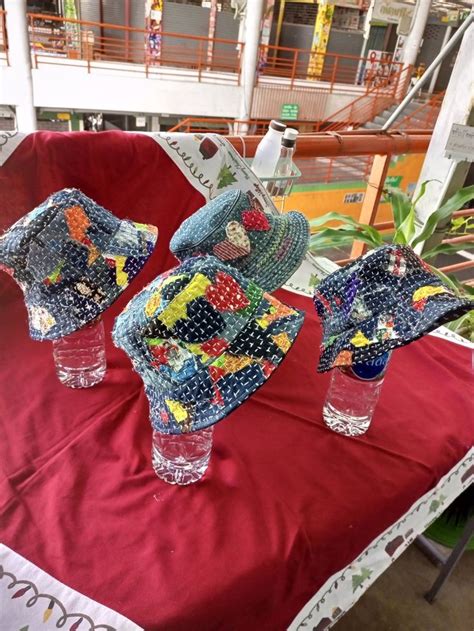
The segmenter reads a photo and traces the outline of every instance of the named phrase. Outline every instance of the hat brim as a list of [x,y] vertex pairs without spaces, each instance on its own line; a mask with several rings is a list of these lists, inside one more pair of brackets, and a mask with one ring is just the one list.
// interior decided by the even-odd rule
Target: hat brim
[[128,236],[133,240],[134,235],[144,246],[143,251],[138,251],[136,245],[121,242],[113,236],[108,244],[106,253],[99,253],[88,269],[87,277],[82,280],[80,276],[61,282],[60,275],[51,282],[36,285],[24,293],[27,307],[30,333],[31,338],[38,341],[59,339],[76,331],[93,321],[118,299],[141,270],[150,257],[157,242],[158,232],[154,226],[127,221]]
[[335,367],[347,367],[357,363],[362,363],[377,358],[386,352],[413,342],[442,325],[458,318],[474,307],[474,303],[469,297],[463,298],[447,292],[437,294],[429,297],[421,312],[411,307],[407,309],[406,301],[411,300],[408,295],[405,300],[399,300],[393,310],[387,310],[387,314],[393,315],[395,337],[379,341],[372,342],[355,348],[351,341],[360,330],[368,332],[375,331],[382,313],[375,316],[343,333],[328,347],[321,352],[317,372],[325,372]]
[[269,379],[291,348],[303,323],[304,314],[281,303],[268,294],[264,294],[260,305],[246,326],[220,356],[200,370],[183,385],[167,393],[158,388],[146,384],[145,389],[150,405],[150,416],[153,428],[161,433],[178,434],[199,430],[211,426],[226,417]]
[[273,217],[275,224],[273,232],[275,236],[265,245],[265,252],[250,263],[244,265],[240,268],[242,272],[252,279],[266,291],[272,292],[284,285],[300,266],[308,249],[310,235],[309,222],[303,214],[295,211],[290,212]]

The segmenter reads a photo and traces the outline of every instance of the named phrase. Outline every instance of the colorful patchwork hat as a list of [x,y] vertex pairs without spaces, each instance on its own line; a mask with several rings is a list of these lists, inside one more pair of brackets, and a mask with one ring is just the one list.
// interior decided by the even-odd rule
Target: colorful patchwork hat
[[157,239],[157,227],[121,220],[76,189],[65,189],[56,193],[17,222],[0,237],[0,268],[12,275],[23,290],[29,318],[30,336],[36,340],[52,340],[74,332],[93,320],[116,300],[142,268],[150,256]]
[[326,277],[315,289],[314,302],[323,327],[323,337],[318,371],[323,372],[338,366],[348,366],[372,360],[390,350],[408,344],[441,325],[460,316],[474,307],[474,301],[466,296],[460,296],[442,281],[430,268],[409,246],[391,244],[372,250],[350,264]]
[[166,434],[178,434],[203,429],[222,419],[242,403],[270,377],[291,347],[303,322],[304,315],[267,294],[253,282],[212,256],[190,258],[177,267],[161,275],[134,297],[116,320],[112,335],[116,345],[129,355],[135,369],[144,381],[146,394],[149,400],[151,421],[154,429]]
[[299,267],[307,250],[309,239],[309,225],[307,219],[299,212],[291,212],[280,215],[266,214],[259,202],[252,194],[233,189],[226,192],[211,201],[183,222],[171,240],[170,249],[180,261],[196,255],[211,254],[240,270],[243,274],[252,279],[266,291],[273,291],[283,285]]

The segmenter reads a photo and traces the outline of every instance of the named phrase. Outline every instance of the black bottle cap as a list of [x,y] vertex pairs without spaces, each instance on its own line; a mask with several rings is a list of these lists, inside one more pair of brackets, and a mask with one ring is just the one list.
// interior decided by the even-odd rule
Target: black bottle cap
[[286,129],[286,125],[276,120],[271,120],[270,124],[270,128],[271,128],[276,131],[281,132],[282,132]]

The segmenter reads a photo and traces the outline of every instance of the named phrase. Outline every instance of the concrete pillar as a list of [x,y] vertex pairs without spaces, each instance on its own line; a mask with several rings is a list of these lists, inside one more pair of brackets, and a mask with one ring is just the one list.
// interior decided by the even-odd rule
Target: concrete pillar
[[418,54],[420,49],[432,2],[432,0],[418,0],[417,5],[410,32],[406,37],[403,45],[402,56],[401,60],[404,66],[415,65]]
[[34,105],[30,50],[29,45],[26,12],[26,0],[5,0],[6,21],[9,49],[9,62],[15,74],[17,92],[16,105],[16,118],[18,131],[27,132],[35,131],[37,127],[36,114]]
[[[441,67],[441,63],[435,70],[434,72],[428,88],[428,94],[432,94],[434,91],[439,74]],[[442,43],[440,49],[441,50],[444,48],[451,36],[452,30],[452,26],[448,25],[446,28]]]
[[149,118],[151,118],[150,125],[150,131],[155,132],[159,132],[160,130],[160,119],[158,115],[153,115]]
[[240,112],[240,118],[247,120],[251,117],[251,111],[255,79],[257,67],[261,28],[261,23],[263,10],[264,0],[252,0],[251,2],[247,2],[245,20],[245,35],[243,40],[245,44],[242,66],[242,92]]
[[[428,180],[435,180],[428,184],[425,194],[417,204],[417,214],[416,221],[418,229],[422,227],[430,215],[434,212],[463,185],[470,166],[469,162],[456,162],[444,156],[445,148],[453,123],[473,125],[474,121],[474,58],[472,54],[474,47],[474,24],[471,24],[464,34],[442,105],[419,178],[417,188],[414,194],[414,199],[418,194],[421,184]],[[448,219],[444,225],[440,225],[424,248],[429,248],[441,241]]]

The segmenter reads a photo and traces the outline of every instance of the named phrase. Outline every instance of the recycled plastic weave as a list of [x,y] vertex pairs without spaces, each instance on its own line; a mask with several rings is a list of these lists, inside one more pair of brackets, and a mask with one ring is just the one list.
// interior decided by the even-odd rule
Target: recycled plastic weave
[[255,196],[236,189],[226,192],[209,202],[190,217],[184,221],[171,240],[170,249],[181,262],[191,256],[210,254],[235,267],[266,291],[273,291],[283,285],[301,264],[307,249],[309,240],[309,227],[307,219],[301,213],[293,211],[282,215],[275,215],[265,212]]
[[350,264],[326,277],[315,289],[314,303],[323,327],[323,336],[318,371],[323,372],[335,367],[362,363],[380,356],[390,350],[408,344],[447,322],[456,319],[474,307],[474,301],[467,296],[460,296],[440,279],[420,257],[408,246],[390,244],[370,251]]
[[303,322],[304,314],[285,305],[215,257],[193,257],[179,266],[161,275],[134,297],[116,320],[113,332],[114,343],[130,356],[134,367],[144,381],[153,428],[163,433],[176,434],[202,429],[224,418],[267,380],[289,351]]
[[77,189],[64,189],[52,195],[43,203],[20,219],[0,237],[0,268],[10,274],[22,288],[29,319],[30,336],[36,340],[53,340],[76,331],[96,318],[117,299],[141,269],[152,253],[159,232],[155,226],[119,219]]

